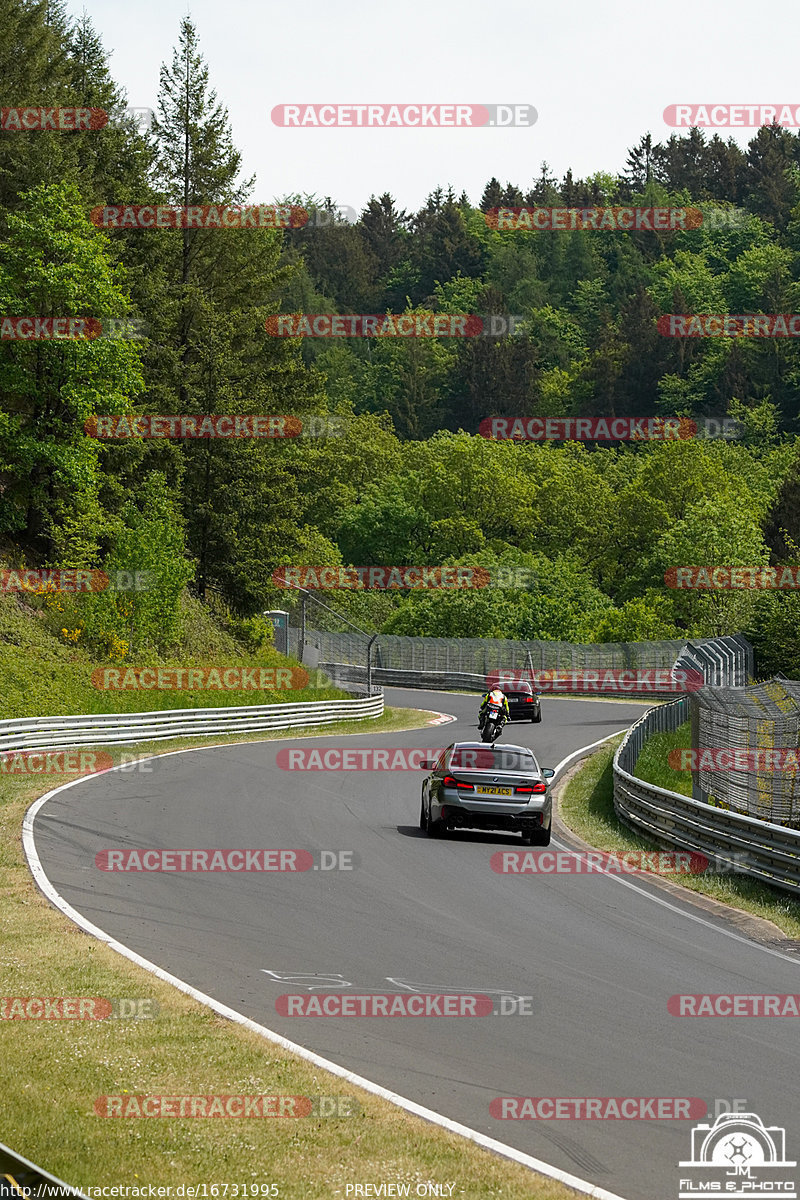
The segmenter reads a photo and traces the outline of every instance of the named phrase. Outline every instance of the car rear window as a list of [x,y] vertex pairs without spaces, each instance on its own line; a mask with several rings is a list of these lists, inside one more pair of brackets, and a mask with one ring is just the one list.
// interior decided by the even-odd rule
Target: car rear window
[[538,764],[532,754],[500,746],[476,748],[464,747],[454,750],[449,765],[451,769],[464,769],[529,772],[538,770]]
[[526,699],[532,695],[532,691],[528,690],[526,691],[515,691],[506,693],[508,700],[521,699]]

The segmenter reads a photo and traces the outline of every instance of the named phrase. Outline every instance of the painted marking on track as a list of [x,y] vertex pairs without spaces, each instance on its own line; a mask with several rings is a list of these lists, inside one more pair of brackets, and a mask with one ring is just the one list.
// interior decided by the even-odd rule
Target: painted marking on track
[[[35,881],[47,899],[76,925],[118,953],[222,1016],[243,1026],[304,1059],[406,1111],[495,1153],[565,1185],[596,1200],[623,1200],[627,1199],[466,1126],[396,1093],[290,1040],[243,1015],[149,961],[92,923],[63,899],[47,877],[36,849],[34,834],[35,817],[46,803],[85,779],[75,779],[36,799],[25,814],[22,833],[23,849]],[[214,748],[206,746],[188,748],[153,757],[167,757]]]

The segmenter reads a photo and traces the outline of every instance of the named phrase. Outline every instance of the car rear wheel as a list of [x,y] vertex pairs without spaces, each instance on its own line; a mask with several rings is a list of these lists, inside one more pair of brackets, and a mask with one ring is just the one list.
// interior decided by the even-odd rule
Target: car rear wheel
[[429,837],[436,838],[446,837],[447,829],[445,822],[441,820],[432,820],[430,816],[427,817],[426,831]]
[[532,722],[539,723],[542,719],[542,715],[540,711],[531,718]]
[[551,828],[545,829],[537,829],[532,832],[531,836],[530,845],[545,846],[549,846],[551,839]]
[[419,828],[424,831],[427,831],[428,825],[427,817],[425,811],[424,796],[421,801],[421,805],[419,821]]

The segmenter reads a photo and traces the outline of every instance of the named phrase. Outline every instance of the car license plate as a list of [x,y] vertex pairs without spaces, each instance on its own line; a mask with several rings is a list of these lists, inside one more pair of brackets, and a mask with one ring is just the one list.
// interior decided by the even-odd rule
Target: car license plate
[[487,794],[509,796],[512,794],[512,787],[495,787],[480,785],[476,785],[476,792],[480,794]]

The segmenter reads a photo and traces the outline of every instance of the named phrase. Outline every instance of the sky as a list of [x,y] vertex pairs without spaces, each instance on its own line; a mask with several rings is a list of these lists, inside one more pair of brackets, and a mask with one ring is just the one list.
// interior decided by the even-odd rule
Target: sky
[[[559,180],[570,167],[576,179],[600,171],[622,173],[628,152],[649,131],[657,142],[674,132],[664,119],[664,109],[673,104],[785,104],[800,111],[797,59],[800,5],[783,5],[775,10],[743,0],[703,0],[702,4],[660,2],[635,4],[621,0],[438,0],[434,3],[310,0],[300,3],[192,0],[138,0],[135,6],[108,0],[83,0],[108,53],[113,76],[127,91],[128,105],[155,108],[160,64],[171,61],[181,19],[188,14],[195,23],[213,87],[229,113],[234,141],[243,156],[243,175],[257,174],[251,203],[270,203],[289,194],[328,196],[340,205],[361,211],[370,196],[390,192],[401,209],[417,210],[436,186],[462,191],[476,204],[491,176],[527,190],[546,162]],[[524,104],[534,106],[538,117],[532,126],[508,128],[292,128],[275,125],[270,114],[277,104],[332,104]],[[756,129],[719,127],[720,135],[745,145]]]

